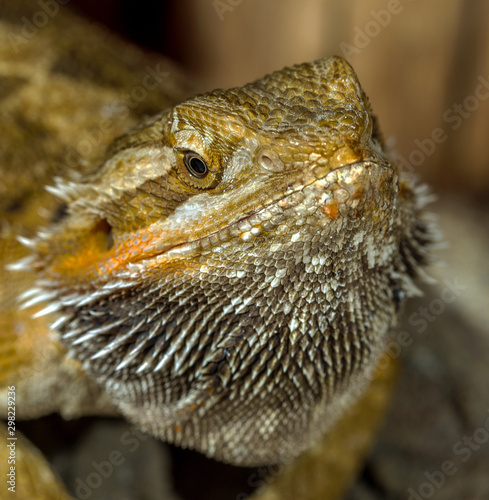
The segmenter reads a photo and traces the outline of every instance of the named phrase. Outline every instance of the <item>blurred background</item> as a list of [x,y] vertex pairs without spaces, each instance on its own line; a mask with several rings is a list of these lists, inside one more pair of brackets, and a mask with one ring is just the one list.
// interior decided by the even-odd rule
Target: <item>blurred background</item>
[[[146,0],[72,0],[69,6],[142,47],[167,56],[183,68],[196,92],[241,85],[282,67],[333,55],[342,55],[353,65],[378,117],[385,138],[403,168],[416,171],[420,178],[430,184],[438,199],[432,206],[449,247],[438,252],[444,263],[430,271],[439,283],[424,287],[425,296],[410,304],[400,328],[415,341],[402,351],[403,368],[391,408],[376,445],[348,498],[354,500],[434,498],[460,500],[489,499],[489,285],[489,29],[489,2],[481,0],[430,0],[350,0],[341,2],[329,0],[162,0],[158,2]],[[204,485],[215,469],[204,458],[174,449],[174,480],[180,498],[239,498],[222,483],[207,491]],[[103,441],[96,428],[87,438],[73,453],[84,464],[93,456],[93,446]],[[248,474],[226,467],[217,470],[218,477],[242,476],[249,493]],[[153,449],[134,459],[134,470],[143,472],[143,464],[153,460]],[[452,474],[440,472],[447,461],[453,462]],[[58,470],[63,476],[63,457],[57,458]],[[148,486],[156,478],[147,475]],[[186,468],[193,459],[199,464]],[[425,319],[421,329],[419,318]]]

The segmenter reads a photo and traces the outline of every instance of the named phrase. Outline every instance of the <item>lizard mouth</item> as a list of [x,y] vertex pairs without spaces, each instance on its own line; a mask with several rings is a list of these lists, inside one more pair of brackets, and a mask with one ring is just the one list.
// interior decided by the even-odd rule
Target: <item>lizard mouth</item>
[[354,203],[360,197],[366,187],[365,182],[370,175],[371,170],[376,168],[393,170],[389,164],[371,160],[361,160],[346,165],[342,165],[332,169],[327,166],[319,166],[312,170],[312,175],[287,187],[285,192],[269,195],[267,199],[261,204],[259,209],[252,208],[244,215],[200,237],[173,244],[155,246],[153,251],[135,257],[131,262],[135,264],[152,259],[161,262],[192,254],[197,249],[207,250],[216,243],[223,244],[233,237],[237,236],[247,243],[265,231],[264,224],[283,212],[297,205],[301,199],[307,196],[307,191],[316,191],[310,195],[315,195],[318,207],[329,219],[337,219],[338,206],[349,202]]
[[[48,280],[68,288],[97,288],[108,285],[115,280],[127,279],[139,273],[148,272],[156,268],[160,271],[168,267],[169,271],[179,264],[186,265],[193,256],[212,251],[225,246],[234,238],[237,242],[248,243],[271,232],[280,221],[290,215],[293,208],[300,205],[309,196],[310,209],[315,205],[319,213],[324,215],[325,219],[336,220],[340,215],[340,208],[360,197],[368,180],[369,172],[383,166],[378,161],[362,160],[333,168],[328,164],[317,166],[279,190],[262,189],[260,193],[255,193],[256,200],[241,208],[241,215],[233,220],[229,216],[218,219],[218,215],[206,214],[194,231],[185,231],[185,227],[192,223],[185,221],[185,213],[175,215],[174,219],[180,221],[180,226],[173,224],[171,218],[165,220],[166,225],[155,223],[141,230],[130,233],[118,241],[114,236],[112,227],[107,219],[99,218],[80,228],[78,233],[72,227],[67,227],[63,235],[53,234],[45,242],[48,246],[46,255],[54,253],[49,262],[45,262],[41,273]],[[56,243],[75,242],[56,254]]]

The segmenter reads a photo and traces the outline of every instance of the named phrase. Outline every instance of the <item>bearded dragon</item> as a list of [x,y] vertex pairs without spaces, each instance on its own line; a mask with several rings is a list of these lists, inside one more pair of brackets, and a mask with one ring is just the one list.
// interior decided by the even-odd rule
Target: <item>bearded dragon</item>
[[[20,238],[30,255],[12,268],[27,271],[37,282],[22,295],[25,307],[44,305],[35,315],[37,321],[52,318],[51,327],[43,335],[54,343],[56,353],[48,365],[49,377],[31,377],[17,385],[25,396],[21,411],[26,418],[52,411],[45,397],[58,391],[57,410],[72,415],[118,411],[141,429],[171,443],[201,451],[208,456],[237,465],[258,465],[289,461],[311,446],[366,388],[404,299],[419,293],[414,281],[430,258],[431,227],[423,211],[425,193],[390,160],[369,103],[351,66],[339,56],[286,68],[240,88],[215,91],[193,97],[144,120],[110,145],[107,151],[84,165],[85,174],[74,179],[59,178],[47,189],[62,200],[55,218],[31,239]],[[60,372],[70,382],[63,388]]]

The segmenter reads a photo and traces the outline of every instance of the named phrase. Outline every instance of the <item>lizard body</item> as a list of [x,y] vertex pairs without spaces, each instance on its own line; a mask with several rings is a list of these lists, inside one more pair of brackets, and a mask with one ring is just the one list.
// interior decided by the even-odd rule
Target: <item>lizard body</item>
[[287,461],[312,444],[336,419],[367,383],[403,300],[417,292],[412,280],[426,261],[430,234],[422,213],[422,196],[387,158],[367,99],[350,65],[337,57],[283,69],[245,87],[199,95],[147,120],[111,145],[104,161],[77,183],[61,181],[52,190],[66,202],[65,215],[28,244],[34,249],[30,267],[38,276],[38,286],[26,295],[47,302],[46,312],[58,314],[53,328],[73,359],[103,388],[122,413],[142,429],[177,445],[193,448],[215,458],[243,466]]

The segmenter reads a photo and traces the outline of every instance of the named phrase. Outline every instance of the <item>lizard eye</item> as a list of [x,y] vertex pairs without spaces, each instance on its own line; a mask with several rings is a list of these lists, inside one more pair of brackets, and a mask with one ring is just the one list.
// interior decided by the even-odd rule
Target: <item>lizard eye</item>
[[195,153],[191,152],[187,152],[183,158],[185,166],[191,175],[197,178],[201,179],[207,176],[209,170],[207,165],[205,161],[199,156]]

